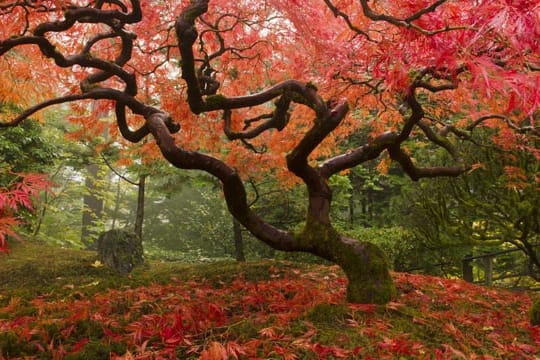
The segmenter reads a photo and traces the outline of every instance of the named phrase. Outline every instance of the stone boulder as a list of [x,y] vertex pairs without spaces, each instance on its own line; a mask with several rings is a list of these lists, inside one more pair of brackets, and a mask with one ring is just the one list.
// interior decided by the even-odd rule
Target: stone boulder
[[97,240],[97,246],[98,260],[104,264],[122,274],[128,274],[136,267],[144,263],[142,243],[140,239],[132,232],[126,230],[114,229],[102,233]]

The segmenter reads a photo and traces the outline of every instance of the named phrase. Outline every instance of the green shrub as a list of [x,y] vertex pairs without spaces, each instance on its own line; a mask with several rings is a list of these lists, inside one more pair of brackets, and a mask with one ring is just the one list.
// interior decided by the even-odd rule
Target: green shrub
[[344,231],[347,235],[360,241],[372,243],[380,247],[386,255],[389,265],[393,270],[400,271],[410,266],[411,254],[415,251],[410,232],[401,227],[377,228],[369,228],[359,227],[354,229]]

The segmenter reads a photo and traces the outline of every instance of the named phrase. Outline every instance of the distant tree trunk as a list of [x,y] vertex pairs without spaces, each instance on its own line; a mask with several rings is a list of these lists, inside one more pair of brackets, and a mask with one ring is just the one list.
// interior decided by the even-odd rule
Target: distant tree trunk
[[235,256],[236,260],[240,262],[244,262],[245,260],[244,250],[243,245],[243,241],[241,225],[237,220],[233,218],[233,230],[234,238],[235,252]]
[[117,221],[120,204],[121,186],[120,184],[122,179],[118,177],[117,185],[114,210],[112,216],[112,220],[111,229],[115,229],[116,227],[116,221]]
[[99,234],[96,228],[103,215],[104,202],[99,193],[100,191],[100,187],[101,177],[98,164],[90,164],[86,166],[85,193],[83,197],[83,208],[82,221],[81,242],[88,248],[95,248],[95,242]]
[[349,199],[349,223],[351,227],[353,227],[355,223],[355,216],[354,201],[355,199],[354,194],[354,190],[353,190]]
[[472,256],[470,253],[463,258],[462,263],[462,269],[463,279],[468,282],[474,282],[473,267],[471,264],[472,258],[471,260]]
[[140,175],[139,180],[138,188],[137,207],[136,212],[135,227],[134,231],[136,235],[142,243],[143,236],[142,229],[143,231],[144,213],[145,187],[146,179],[147,175]]
[[39,211],[36,211],[37,217],[34,227],[32,231],[32,237],[35,238],[39,233],[40,232],[42,223],[46,213],[48,200],[48,194],[46,191],[43,195],[42,202],[41,200]]

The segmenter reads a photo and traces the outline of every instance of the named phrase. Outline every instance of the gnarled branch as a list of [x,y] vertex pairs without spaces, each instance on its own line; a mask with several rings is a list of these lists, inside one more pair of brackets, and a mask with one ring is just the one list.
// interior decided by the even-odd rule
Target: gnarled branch
[[442,167],[428,167],[424,168],[416,166],[408,154],[398,146],[388,146],[388,152],[392,160],[398,162],[403,170],[407,173],[412,180],[416,181],[421,178],[448,177],[455,177],[460,175],[469,170],[469,167],[464,166]]
[[234,169],[230,167],[222,161],[210,156],[196,152],[186,151],[178,147],[167,126],[168,116],[161,112],[156,112],[147,117],[147,126],[154,137],[164,157],[175,166],[182,169],[196,169],[203,170],[217,177],[223,183],[223,190],[228,207],[233,216],[256,236],[263,241],[277,249],[288,251],[295,250],[302,250],[290,233],[276,228],[260,219],[249,207],[244,184]]

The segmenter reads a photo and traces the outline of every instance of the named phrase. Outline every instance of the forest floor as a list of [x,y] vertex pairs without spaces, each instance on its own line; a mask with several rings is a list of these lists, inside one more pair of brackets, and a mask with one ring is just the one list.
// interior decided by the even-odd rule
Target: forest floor
[[0,255],[0,359],[288,359],[540,359],[540,328],[529,325],[529,311],[533,294],[481,287],[459,280],[401,273],[393,273],[399,295],[393,302],[383,306],[345,304],[344,299],[346,280],[338,267],[275,261],[262,261],[242,263],[226,262],[191,265],[169,262],[151,261],[128,276],[121,276],[95,262],[93,252],[55,248],[38,243],[13,244],[10,255]]

